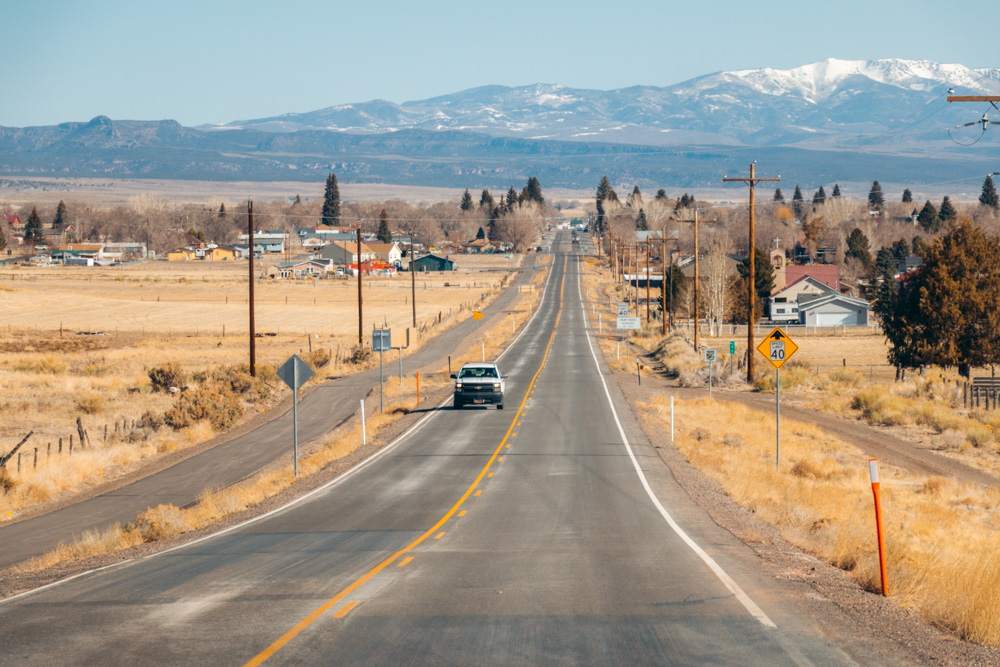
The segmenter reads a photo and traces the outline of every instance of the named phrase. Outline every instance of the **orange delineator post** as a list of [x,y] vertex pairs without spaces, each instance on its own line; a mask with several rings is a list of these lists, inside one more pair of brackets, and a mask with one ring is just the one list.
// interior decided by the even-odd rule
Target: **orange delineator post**
[[419,371],[417,371],[416,374],[416,387],[417,405],[420,402]]
[[883,597],[888,595],[887,577],[885,551],[880,502],[880,488],[878,470],[878,460],[874,458],[869,460],[871,479],[875,505],[880,568],[882,591]]

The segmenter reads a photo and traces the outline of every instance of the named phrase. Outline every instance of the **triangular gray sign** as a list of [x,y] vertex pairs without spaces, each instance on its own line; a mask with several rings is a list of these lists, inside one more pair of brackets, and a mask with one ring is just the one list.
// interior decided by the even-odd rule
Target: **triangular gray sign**
[[294,354],[275,372],[279,377],[288,386],[294,390],[298,390],[305,382],[313,376],[314,372],[301,358]]

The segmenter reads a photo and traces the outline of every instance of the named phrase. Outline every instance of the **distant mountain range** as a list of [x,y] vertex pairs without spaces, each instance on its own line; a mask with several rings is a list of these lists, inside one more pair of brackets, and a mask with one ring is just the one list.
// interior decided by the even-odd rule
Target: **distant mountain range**
[[582,90],[544,84],[512,88],[491,85],[427,100],[397,104],[380,100],[214,126],[186,128],[173,121],[113,121],[105,117],[48,127],[0,128],[0,175],[97,176],[224,180],[320,180],[333,169],[342,180],[480,188],[520,184],[530,175],[538,176],[546,186],[593,187],[605,172],[614,183],[673,188],[717,187],[724,172],[744,169],[751,159],[808,187],[840,181],[940,182],[1000,169],[1000,128],[948,130],[955,125],[978,119],[989,105],[946,103],[945,94],[1000,95],[1000,70],[902,60],[844,61],[831,59],[789,70],[763,69],[716,73],[668,87],[635,87],[609,91]]

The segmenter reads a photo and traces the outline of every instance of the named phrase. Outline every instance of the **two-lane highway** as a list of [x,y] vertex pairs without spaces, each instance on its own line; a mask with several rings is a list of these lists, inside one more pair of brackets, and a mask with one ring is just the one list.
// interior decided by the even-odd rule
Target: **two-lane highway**
[[585,323],[577,262],[564,233],[555,242],[553,268],[535,319],[498,362],[508,375],[506,410],[441,407],[360,467],[291,506],[221,534],[160,555],[92,573],[0,604],[0,664],[130,664],[359,663],[363,664],[632,663],[683,664],[702,662],[764,664],[845,663],[849,658],[780,590],[770,590],[767,577],[755,573],[736,540],[709,521],[677,487],[605,376]]

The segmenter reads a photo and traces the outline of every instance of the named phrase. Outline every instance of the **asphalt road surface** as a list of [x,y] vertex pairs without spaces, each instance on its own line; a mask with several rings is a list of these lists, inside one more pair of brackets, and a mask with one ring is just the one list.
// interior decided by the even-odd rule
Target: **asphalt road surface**
[[98,571],[0,603],[0,664],[550,664],[839,664],[852,662],[818,621],[803,612],[797,599],[771,577],[760,574],[742,544],[720,529],[680,490],[604,374],[585,325],[578,276],[578,257],[564,232],[556,239],[553,269],[534,320],[498,362],[508,377],[505,410],[441,406],[364,464],[290,506],[223,533],[165,553]]
[[[200,493],[208,488],[221,488],[239,482],[280,457],[289,456],[294,433],[290,405],[288,411],[279,417],[246,434],[180,461],[169,468],[121,487],[43,515],[0,526],[0,569],[42,554],[88,530],[97,530],[134,520],[137,514],[160,504],[171,504],[181,507],[195,501]],[[298,403],[299,437],[301,444],[320,437],[332,430],[358,410],[359,402],[378,382],[378,368],[359,374],[346,376],[318,387]],[[432,339],[419,351],[403,359],[403,373],[411,373],[452,353],[460,340],[474,332],[471,318]],[[488,318],[500,315],[516,296],[518,284],[530,284],[535,272],[529,267],[516,272],[511,286],[483,311]],[[386,375],[396,373],[397,364],[392,352],[386,359]]]

